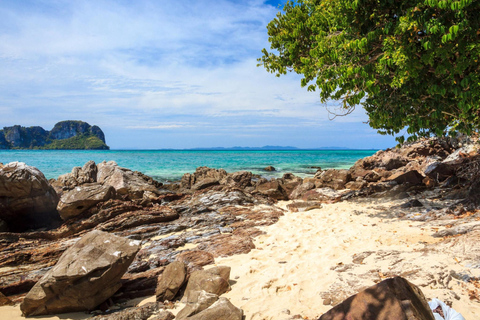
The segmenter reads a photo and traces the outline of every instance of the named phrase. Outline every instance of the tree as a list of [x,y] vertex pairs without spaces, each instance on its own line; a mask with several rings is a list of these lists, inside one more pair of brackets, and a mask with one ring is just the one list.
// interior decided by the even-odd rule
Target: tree
[[397,140],[403,143],[405,130],[411,140],[424,136],[452,134],[458,132],[469,134],[480,129],[480,1],[476,0],[299,0],[287,2],[283,9],[267,26],[272,52],[263,49],[259,64],[278,76],[292,71],[302,75],[301,85],[312,91],[319,90],[322,102],[332,99],[341,101],[343,112],[348,115],[358,105],[362,105],[369,116],[369,125],[383,134],[397,135]]

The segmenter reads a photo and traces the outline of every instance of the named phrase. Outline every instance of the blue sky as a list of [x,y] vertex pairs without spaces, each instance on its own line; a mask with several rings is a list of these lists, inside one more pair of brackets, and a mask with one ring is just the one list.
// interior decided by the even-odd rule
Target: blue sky
[[111,149],[136,148],[141,149],[280,145],[307,148],[334,146],[354,148],[387,148],[395,145],[394,138],[379,135],[365,123],[367,118],[360,107],[353,114],[330,121],[326,107],[334,109],[338,102],[321,103],[318,95],[300,87],[300,76],[293,74],[279,78],[256,66],[262,48],[269,48],[266,26],[275,16],[282,1],[171,0],[77,0],[0,0],[0,127],[18,124],[25,126],[40,125],[49,131],[56,122],[63,120],[82,120],[102,127]]

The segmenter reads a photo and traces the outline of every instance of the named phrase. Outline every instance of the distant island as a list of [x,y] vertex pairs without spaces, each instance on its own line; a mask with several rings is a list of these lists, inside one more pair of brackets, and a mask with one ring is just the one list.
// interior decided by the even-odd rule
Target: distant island
[[96,125],[92,126],[85,122],[79,121],[67,120],[58,122],[50,132],[39,126],[25,127],[19,125],[15,125],[10,127],[4,127],[0,132],[0,149],[19,149],[64,150],[110,150],[105,141],[105,136],[102,130]]
[[230,147],[215,147],[197,148],[183,149],[185,150],[214,151],[266,151],[271,150],[271,151],[294,150],[350,150],[349,148],[339,147],[323,147],[315,148],[301,149],[296,147],[290,146],[271,146],[267,145],[262,147],[242,147],[238,146]]

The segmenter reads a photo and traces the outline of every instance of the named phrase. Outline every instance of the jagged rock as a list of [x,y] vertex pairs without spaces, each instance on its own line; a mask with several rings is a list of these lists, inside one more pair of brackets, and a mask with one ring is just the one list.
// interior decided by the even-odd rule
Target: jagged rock
[[209,187],[211,186],[218,185],[221,183],[215,178],[206,178],[201,180],[200,180],[193,185],[191,187],[192,190],[201,190]]
[[273,180],[257,185],[255,192],[274,199],[279,200],[288,200],[288,197],[285,191],[281,186],[280,182],[277,180]]
[[230,272],[231,268],[226,266],[218,266],[205,270],[201,270],[195,271],[191,274],[185,290],[185,295],[188,297],[191,291],[201,291],[203,290],[209,293],[220,295],[226,292],[230,287],[229,282]]
[[140,242],[120,237],[100,231],[94,230],[85,235],[62,255],[56,265],[42,277],[29,292],[20,306],[22,313],[26,316],[60,313],[85,310],[91,310],[110,297],[120,288],[120,279],[126,271],[140,248]]
[[206,292],[207,291],[190,291],[186,299],[186,306],[181,310],[179,312],[176,317],[177,320],[181,320],[194,315],[206,309],[219,299],[218,295]]
[[226,298],[221,297],[208,308],[204,310],[197,314],[185,319],[192,320],[242,320],[243,316],[243,311],[235,306]]
[[41,172],[36,168],[20,162],[12,162],[0,168],[0,218],[6,222],[10,231],[24,231],[31,228],[49,227],[60,218],[56,210],[56,207],[59,199],[57,194]]
[[297,199],[302,197],[304,193],[315,188],[315,184],[312,182],[305,182],[301,184],[300,184],[294,189],[290,195],[290,198],[293,199]]
[[106,201],[115,197],[115,190],[112,186],[97,184],[89,184],[87,185],[77,186],[72,190],[62,195],[57,207],[58,212],[63,220],[66,220],[79,215],[100,202]]
[[345,186],[346,189],[355,190],[360,190],[365,187],[366,187],[368,183],[364,180],[358,180],[356,181],[352,181],[348,182]]
[[57,191],[61,188],[65,187],[69,189],[87,183],[93,183],[97,182],[97,167],[94,161],[89,161],[82,167],[74,167],[70,173],[59,176],[55,182],[54,180],[53,186],[56,187]]
[[448,178],[449,177],[455,174],[455,170],[453,166],[450,164],[438,161],[427,166],[425,170],[424,169],[424,174],[428,177],[435,179],[437,181],[441,182]]
[[264,168],[264,171],[269,171],[269,172],[273,171],[277,171],[276,170],[273,166],[268,166]]
[[198,167],[193,174],[186,173],[182,178],[180,184],[181,188],[186,189],[191,189],[196,184],[201,182],[202,180],[209,179],[210,182],[215,181],[219,182],[227,176],[227,172],[222,169],[214,169],[206,167]]
[[345,188],[345,184],[351,180],[351,177],[349,171],[344,169],[340,170],[334,169],[328,169],[330,170],[323,171],[318,178],[320,181],[322,187],[327,187],[331,188],[335,190],[340,190]]
[[[92,320],[146,320],[159,311],[161,313],[157,315],[157,317],[161,316],[166,317],[162,319],[174,320],[173,314],[167,311],[163,310],[164,306],[162,303],[149,302],[141,306],[135,307],[130,308],[105,315],[101,315],[90,318]],[[164,313],[167,312],[167,314]]]
[[421,320],[434,320],[433,315],[423,294],[419,288],[401,277],[395,277],[383,281],[355,295],[350,297],[321,316],[318,320],[360,320],[367,319],[371,320],[390,319]]
[[222,179],[220,183],[227,186],[232,187],[241,188],[239,189],[244,189],[252,186],[252,181],[253,175],[251,172],[247,171],[238,171],[240,172],[229,173],[226,177]]
[[400,172],[396,173],[389,177],[389,180],[397,182],[399,184],[405,184],[407,183],[411,185],[418,185],[424,183],[422,182],[424,178],[418,171],[414,170],[411,171],[408,171],[404,173]]
[[174,261],[167,266],[162,274],[159,276],[156,291],[156,297],[157,301],[162,302],[166,300],[172,301],[178,292],[185,282],[187,274],[187,270],[185,264],[179,261]]
[[141,199],[145,191],[156,193],[158,192],[156,186],[144,178],[144,175],[118,166],[116,162],[112,161],[106,162],[105,161],[97,165],[98,172],[97,173],[97,182],[106,185],[114,187],[118,195],[127,195],[132,199]]

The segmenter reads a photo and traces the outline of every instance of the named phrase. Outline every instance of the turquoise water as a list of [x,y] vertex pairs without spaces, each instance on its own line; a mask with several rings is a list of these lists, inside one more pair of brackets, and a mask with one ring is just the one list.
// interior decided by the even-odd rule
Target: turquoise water
[[[86,151],[70,150],[0,150],[0,162],[5,164],[14,161],[24,162],[41,170],[48,179],[70,172],[74,166],[81,166],[90,160],[97,162],[113,160],[123,167],[142,172],[162,182],[179,180],[185,172],[194,172],[198,166],[207,166],[213,168],[222,168],[229,172],[245,170],[268,177],[279,177],[288,172],[304,177],[315,173],[317,169],[311,167],[319,167],[323,169],[334,168],[338,169],[349,168],[356,160],[374,154],[376,150],[319,150],[257,151],[213,151],[169,150],[90,150]],[[270,165],[276,168],[277,172],[267,172],[262,169]]]

